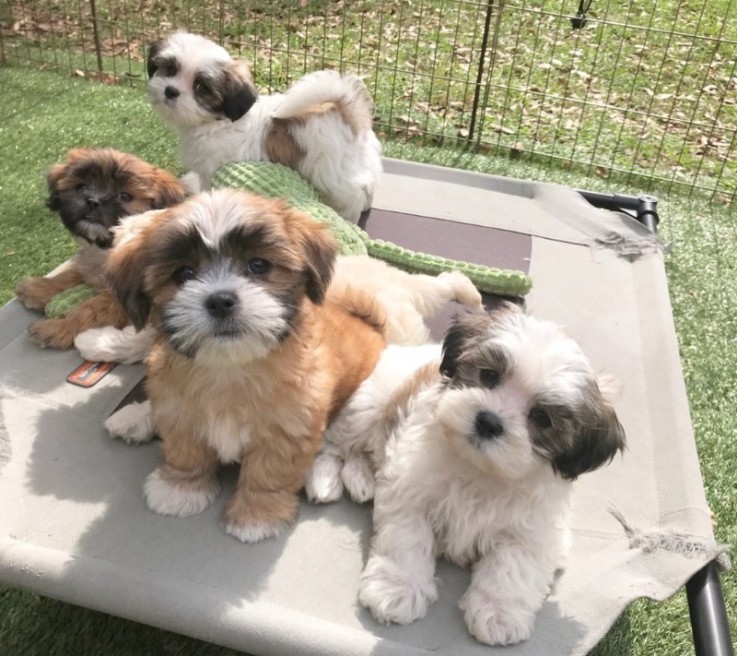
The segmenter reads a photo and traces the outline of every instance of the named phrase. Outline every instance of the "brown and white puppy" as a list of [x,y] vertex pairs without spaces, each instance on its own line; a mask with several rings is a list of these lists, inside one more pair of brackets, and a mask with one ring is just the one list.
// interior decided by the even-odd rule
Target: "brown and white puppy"
[[107,290],[102,275],[103,266],[112,242],[112,230],[123,217],[173,205],[183,201],[187,192],[175,176],[134,156],[111,149],[82,148],[69,151],[65,162],[53,166],[47,176],[49,195],[47,206],[59,215],[65,227],[81,245],[70,263],[58,273],[43,277],[30,277],[21,281],[15,289],[17,297],[28,308],[42,310],[55,295],[85,282],[91,284],[101,293],[79,304],[62,318],[39,320],[30,325],[28,331],[31,339],[43,347],[71,348],[75,336],[84,330],[100,326],[123,327],[129,322],[122,308]]
[[176,32],[150,47],[147,64],[149,77],[148,94],[152,107],[180,135],[179,153],[181,161],[192,172],[184,177],[192,191],[209,190],[215,172],[224,164],[245,161],[269,161],[296,169],[318,190],[324,202],[349,221],[357,222],[362,211],[370,207],[382,168],[380,156],[381,146],[372,129],[373,103],[363,82],[356,75],[343,75],[331,70],[313,72],[303,77],[283,93],[259,96],[245,61],[232,59],[225,49],[200,35]]
[[277,534],[297,513],[299,490],[321,444],[325,429],[363,379],[371,372],[384,346],[382,312],[372,298],[350,289],[340,298],[325,299],[338,247],[325,226],[281,202],[230,189],[197,195],[177,207],[129,219],[121,227],[121,239],[112,250],[107,269],[113,289],[138,329],[148,322],[157,328],[156,340],[148,359],[147,390],[166,462],[146,479],[145,495],[149,508],[161,514],[185,516],[203,511],[219,493],[217,473],[219,463],[242,462],[237,489],[223,512],[223,529],[243,541],[254,542]]
[[480,642],[497,645],[513,644],[529,637],[539,610],[552,584],[555,570],[563,565],[569,538],[571,483],[579,476],[608,464],[625,446],[625,434],[607,392],[581,348],[554,323],[529,316],[512,304],[490,315],[474,314],[459,317],[446,335],[443,345],[388,346],[370,377],[364,381],[329,428],[326,447],[307,482],[308,495],[317,501],[332,501],[340,495],[344,483],[356,501],[374,499],[374,533],[368,560],[360,581],[359,600],[381,622],[406,624],[424,616],[438,595],[434,573],[437,555],[473,569],[469,586],[459,603],[469,630]]

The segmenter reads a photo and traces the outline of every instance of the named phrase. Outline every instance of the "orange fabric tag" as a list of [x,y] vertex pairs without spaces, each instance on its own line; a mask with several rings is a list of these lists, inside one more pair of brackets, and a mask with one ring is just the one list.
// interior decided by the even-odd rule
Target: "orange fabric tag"
[[93,386],[115,367],[117,363],[95,362],[85,361],[74,370],[66,379],[70,383],[83,387],[88,388]]

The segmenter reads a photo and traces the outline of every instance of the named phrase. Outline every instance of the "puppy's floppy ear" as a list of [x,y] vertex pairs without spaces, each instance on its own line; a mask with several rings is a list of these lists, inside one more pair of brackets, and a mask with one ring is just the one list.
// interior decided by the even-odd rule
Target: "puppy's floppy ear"
[[152,209],[163,209],[183,202],[188,195],[187,189],[177,178],[165,171],[158,168],[154,186],[154,196],[152,204]]
[[237,121],[249,111],[258,98],[258,93],[250,78],[248,66],[243,62],[234,61],[224,66],[224,86],[221,110],[230,121]]
[[46,204],[49,209],[53,211],[57,211],[61,208],[61,204],[59,195],[60,191],[59,187],[61,182],[65,177],[70,166],[79,160],[87,157],[92,153],[93,149],[85,148],[79,148],[68,151],[65,162],[56,164],[50,169],[47,175],[47,183],[49,194]]
[[151,300],[144,290],[144,271],[150,256],[143,234],[152,217],[160,212],[156,211],[125,218],[115,231],[116,235],[114,246],[109,252],[105,267],[105,277],[112,291],[137,330],[141,330],[147,322],[151,309]]
[[626,445],[625,433],[613,407],[604,397],[598,388],[586,402],[577,421],[577,432],[570,447],[555,457],[552,465],[564,478],[572,480],[584,473],[595,470],[612,461],[616,454],[623,451]]
[[442,346],[442,358],[440,366],[440,372],[444,377],[451,378],[455,375],[458,367],[458,362],[460,354],[467,339],[467,330],[464,324],[463,317],[457,317],[445,335]]
[[155,62],[155,58],[160,51],[164,42],[158,41],[153,43],[149,44],[148,48],[146,64],[148,77],[151,78],[157,72],[158,68]]
[[49,209],[53,211],[57,211],[61,209],[61,201],[59,195],[59,182],[64,177],[66,169],[66,164],[55,164],[50,170],[47,176],[47,183],[49,194],[46,204]]
[[288,228],[294,241],[299,245],[304,257],[304,263],[303,274],[305,278],[305,292],[307,296],[313,303],[318,304],[322,303],[331,280],[338,249],[338,245],[326,225],[319,223],[306,214],[291,208],[286,208],[289,218]]
[[494,324],[493,319],[501,310],[491,314],[474,313],[457,316],[444,338],[442,349],[442,358],[439,372],[445,377],[452,378],[456,373],[460,356],[477,342],[482,341],[489,333],[490,326]]

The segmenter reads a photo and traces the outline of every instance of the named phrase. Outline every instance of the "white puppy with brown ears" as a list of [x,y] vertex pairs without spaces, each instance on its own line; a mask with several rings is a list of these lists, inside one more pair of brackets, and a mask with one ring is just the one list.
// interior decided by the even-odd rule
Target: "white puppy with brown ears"
[[177,207],[124,219],[108,259],[106,271],[113,291],[138,329],[150,321],[157,338],[148,357],[147,389],[153,420],[161,438],[165,462],[147,478],[144,489],[148,507],[161,514],[185,516],[203,511],[219,492],[217,473],[219,463],[241,462],[237,488],[223,511],[223,529],[242,541],[253,542],[275,535],[297,515],[299,490],[319,448],[327,425],[373,368],[383,348],[383,313],[374,301],[356,289],[326,299],[338,247],[327,227],[282,202],[229,189],[194,196]]
[[[441,346],[387,347],[370,377],[361,385],[328,431],[334,450],[321,458],[344,458],[343,481],[353,497],[362,502],[374,494],[372,472],[377,471],[374,504],[374,532],[367,564],[360,579],[359,600],[381,622],[406,624],[424,616],[437,595],[434,573],[437,555],[472,568],[471,584],[459,603],[470,631],[482,643],[501,645],[516,643],[530,637],[536,615],[550,589],[556,569],[563,565],[568,541],[569,501],[574,478],[608,463],[625,445],[624,432],[582,349],[553,323],[532,318],[512,305],[490,315],[471,314],[457,318]],[[340,482],[318,478],[336,472],[336,467],[315,465],[309,489],[327,494],[314,500],[331,500]]]
[[269,161],[297,169],[318,191],[324,201],[348,221],[356,222],[362,211],[370,207],[381,170],[380,144],[372,129],[373,103],[363,82],[356,76],[325,70],[306,75],[283,94],[259,96],[245,61],[235,61],[224,48],[201,36],[183,32],[175,32],[162,41],[152,45],[148,57],[148,96],[153,107],[180,136],[179,152],[181,161],[195,176],[187,175],[184,180],[195,192],[209,189],[215,172],[226,163],[244,161]]

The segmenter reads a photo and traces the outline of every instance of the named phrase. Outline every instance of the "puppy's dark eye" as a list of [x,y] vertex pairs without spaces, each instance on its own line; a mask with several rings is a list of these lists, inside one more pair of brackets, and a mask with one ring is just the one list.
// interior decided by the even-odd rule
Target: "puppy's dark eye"
[[529,419],[539,427],[542,428],[549,428],[552,424],[551,418],[548,413],[544,410],[540,408],[533,408],[529,414]]
[[129,193],[124,191],[119,194],[119,198],[121,202],[127,203],[132,201],[133,199],[133,195]]
[[80,183],[75,186],[75,190],[78,192],[83,192],[87,187],[88,186],[83,183]]
[[480,381],[483,386],[492,389],[496,387],[500,382],[500,374],[496,370],[488,369],[482,369],[480,372]]
[[207,94],[211,92],[211,89],[209,85],[203,82],[197,82],[194,89],[196,94],[201,95]]
[[265,275],[270,271],[271,267],[271,263],[261,258],[253,258],[247,262],[247,271],[254,275]]
[[182,286],[184,284],[188,281],[193,279],[197,276],[195,270],[191,267],[187,266],[183,266],[175,271],[172,277],[174,281],[178,286]]

